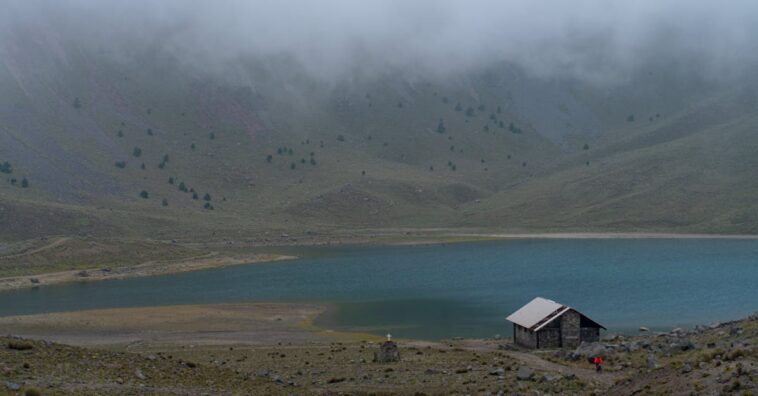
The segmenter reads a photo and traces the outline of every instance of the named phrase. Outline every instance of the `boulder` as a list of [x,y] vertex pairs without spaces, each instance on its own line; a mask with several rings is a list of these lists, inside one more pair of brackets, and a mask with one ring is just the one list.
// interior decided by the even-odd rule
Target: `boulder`
[[640,332],[648,332],[649,330],[649,328],[644,326],[641,326],[639,329]]
[[526,366],[521,366],[518,370],[517,375],[517,379],[520,380],[530,380],[534,377],[534,373],[533,370]]
[[572,354],[572,358],[576,359],[583,358],[591,358],[598,357],[607,358],[611,354],[611,350],[604,345],[598,342],[582,342]]

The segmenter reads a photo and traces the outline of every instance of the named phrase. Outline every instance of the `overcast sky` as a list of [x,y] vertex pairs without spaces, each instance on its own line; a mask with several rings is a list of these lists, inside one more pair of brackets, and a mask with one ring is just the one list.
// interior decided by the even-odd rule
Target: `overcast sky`
[[[685,64],[714,77],[747,72],[757,63],[758,1],[642,0],[224,0],[205,1],[185,0],[4,0],[0,23],[6,28],[50,29],[59,34],[70,34],[69,30],[93,40],[98,45],[114,48],[128,44],[141,46],[154,45],[196,64],[229,62],[242,57],[288,54],[296,57],[315,75],[333,78],[348,68],[369,64],[373,69],[403,68],[441,73],[459,72],[507,61],[523,67],[535,75],[580,77],[600,81],[621,80],[652,65]],[[1,34],[11,37],[4,28]]]

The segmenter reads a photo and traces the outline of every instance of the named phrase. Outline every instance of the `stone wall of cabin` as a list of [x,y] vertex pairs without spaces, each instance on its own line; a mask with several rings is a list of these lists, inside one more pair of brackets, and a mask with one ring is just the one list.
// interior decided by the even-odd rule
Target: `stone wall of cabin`
[[595,327],[582,327],[580,331],[581,342],[595,342],[599,341],[600,337],[599,338],[600,329]]
[[538,340],[538,346],[540,349],[547,348],[561,348],[561,331],[560,327],[546,327],[537,332]]
[[559,318],[561,331],[562,343],[562,347],[569,348],[575,348],[579,346],[581,342],[580,335],[580,323],[581,317],[579,313],[571,309],[566,312]]
[[521,326],[514,324],[514,340],[516,344],[524,347],[531,348],[537,348],[537,341],[536,334]]

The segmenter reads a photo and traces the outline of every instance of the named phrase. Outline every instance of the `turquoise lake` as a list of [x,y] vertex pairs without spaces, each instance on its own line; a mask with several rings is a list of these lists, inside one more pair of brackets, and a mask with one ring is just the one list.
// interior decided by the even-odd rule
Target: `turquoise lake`
[[758,310],[758,241],[721,239],[616,239],[612,240],[516,240],[424,246],[312,248],[299,251],[303,258],[291,261],[239,266],[164,276],[63,285],[0,293],[0,316],[86,309],[156,305],[267,301],[324,302],[336,304],[337,312],[320,320],[319,324],[339,329],[358,330],[406,338],[491,337],[496,334],[511,335],[511,325],[504,320],[507,315],[537,295],[575,307],[614,332],[632,332],[640,326],[662,329],[741,318]]

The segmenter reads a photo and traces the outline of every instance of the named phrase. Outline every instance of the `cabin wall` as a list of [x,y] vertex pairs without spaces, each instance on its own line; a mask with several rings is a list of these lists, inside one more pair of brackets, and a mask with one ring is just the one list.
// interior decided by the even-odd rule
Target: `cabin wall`
[[538,348],[542,349],[545,348],[561,348],[561,331],[560,327],[546,327],[537,332],[538,342]]
[[537,341],[536,334],[523,327],[518,325],[514,325],[514,342],[518,345],[529,348],[537,348]]
[[600,329],[596,327],[582,327],[580,331],[581,342],[595,342],[599,341],[600,337]]
[[561,347],[574,348],[578,347],[581,341],[580,338],[580,323],[581,317],[579,313],[573,310],[568,310],[559,318],[560,322],[561,336],[562,340]]

